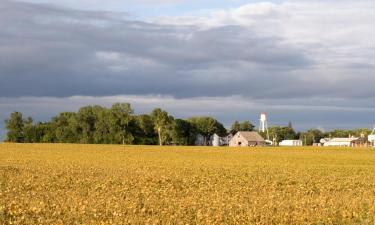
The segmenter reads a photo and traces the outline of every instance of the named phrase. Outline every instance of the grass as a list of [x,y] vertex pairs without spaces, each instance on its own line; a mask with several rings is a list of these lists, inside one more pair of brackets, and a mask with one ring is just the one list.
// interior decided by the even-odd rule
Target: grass
[[0,224],[375,224],[375,151],[367,149],[301,148],[253,148],[163,147],[92,145],[32,144],[0,144]]

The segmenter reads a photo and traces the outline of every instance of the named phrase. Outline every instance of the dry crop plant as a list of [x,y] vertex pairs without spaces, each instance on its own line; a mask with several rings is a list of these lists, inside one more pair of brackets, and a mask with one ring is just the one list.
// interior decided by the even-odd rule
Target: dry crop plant
[[375,152],[368,150],[293,148],[263,148],[251,149],[187,147],[149,147],[141,146],[22,144],[0,144],[0,224],[373,224],[375,220]]

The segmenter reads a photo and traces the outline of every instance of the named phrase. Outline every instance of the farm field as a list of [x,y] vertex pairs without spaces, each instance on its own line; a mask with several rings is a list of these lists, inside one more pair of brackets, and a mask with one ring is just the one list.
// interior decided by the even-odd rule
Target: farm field
[[97,145],[31,144],[5,144],[0,144],[0,224],[245,224],[375,224],[375,150],[365,149],[289,148],[242,148],[127,146]]

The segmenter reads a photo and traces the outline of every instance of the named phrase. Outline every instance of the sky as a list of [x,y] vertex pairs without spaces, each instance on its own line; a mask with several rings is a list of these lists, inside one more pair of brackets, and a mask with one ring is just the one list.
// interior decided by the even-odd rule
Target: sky
[[234,120],[250,120],[257,125],[260,112],[268,112],[270,125],[287,125],[290,120],[298,131],[316,127],[323,130],[360,128],[372,128],[375,123],[375,35],[375,4],[373,0],[344,1],[322,0],[281,0],[277,1],[213,0],[107,0],[30,0],[24,1],[0,0],[0,138],[5,136],[4,121],[12,111],[18,111],[39,121],[45,121],[63,111],[75,111],[81,106],[97,104],[108,107],[115,102],[130,102],[137,113],[146,113],[158,106],[179,118],[195,116],[213,116],[229,127]]

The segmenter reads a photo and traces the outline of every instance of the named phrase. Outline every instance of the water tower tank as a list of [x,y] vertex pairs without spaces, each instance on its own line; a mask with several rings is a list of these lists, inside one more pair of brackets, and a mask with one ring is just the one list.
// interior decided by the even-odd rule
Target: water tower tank
[[[260,119],[259,132],[264,132],[262,133],[266,132],[268,133],[267,117],[268,116],[264,113],[261,113],[260,115]],[[269,137],[266,138],[269,139]]]
[[267,117],[265,113],[262,113],[260,116],[260,120],[263,122],[267,121]]

